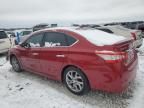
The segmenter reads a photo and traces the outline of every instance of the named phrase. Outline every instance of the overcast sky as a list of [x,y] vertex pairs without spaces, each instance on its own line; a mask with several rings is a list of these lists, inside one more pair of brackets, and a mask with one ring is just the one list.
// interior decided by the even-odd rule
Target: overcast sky
[[144,0],[0,0],[0,27],[30,27],[38,23],[59,23],[63,24],[78,23],[100,23],[114,21],[124,21],[143,20],[144,22]]

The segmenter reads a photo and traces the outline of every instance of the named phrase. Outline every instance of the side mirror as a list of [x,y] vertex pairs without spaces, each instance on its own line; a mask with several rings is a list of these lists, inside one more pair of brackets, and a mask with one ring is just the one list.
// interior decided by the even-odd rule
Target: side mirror
[[26,48],[30,48],[31,47],[29,43],[21,43],[20,46]]

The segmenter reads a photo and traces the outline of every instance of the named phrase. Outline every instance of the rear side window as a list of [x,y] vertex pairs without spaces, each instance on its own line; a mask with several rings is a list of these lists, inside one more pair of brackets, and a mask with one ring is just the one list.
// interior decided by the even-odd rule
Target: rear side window
[[45,33],[44,39],[43,43],[44,41],[44,47],[52,47],[63,46],[67,46],[66,38],[64,34],[60,33],[50,32],[46,32],[48,33]]
[[77,40],[74,38],[70,36],[66,35],[66,38],[68,42],[68,46],[70,46],[76,42]]
[[0,31],[0,39],[3,39],[8,38],[5,32],[4,31]]

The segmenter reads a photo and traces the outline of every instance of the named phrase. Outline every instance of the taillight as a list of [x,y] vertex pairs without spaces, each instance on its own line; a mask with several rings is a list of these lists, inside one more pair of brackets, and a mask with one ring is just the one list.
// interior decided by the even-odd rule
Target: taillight
[[120,62],[124,60],[124,62],[127,58],[127,54],[125,52],[121,52],[107,51],[95,51],[96,55],[100,56],[100,57],[106,61],[108,63],[113,63]]
[[132,39],[136,40],[136,33],[132,32],[131,31]]

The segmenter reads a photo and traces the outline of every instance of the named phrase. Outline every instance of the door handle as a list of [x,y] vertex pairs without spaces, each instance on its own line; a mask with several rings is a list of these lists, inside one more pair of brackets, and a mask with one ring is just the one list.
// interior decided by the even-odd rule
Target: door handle
[[32,53],[32,55],[36,56],[40,54],[38,53]]
[[64,55],[56,55],[56,57],[58,57],[61,58],[59,57],[63,58],[66,56]]

